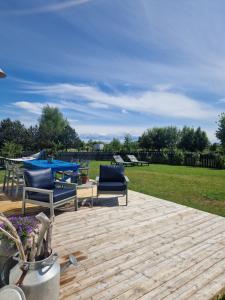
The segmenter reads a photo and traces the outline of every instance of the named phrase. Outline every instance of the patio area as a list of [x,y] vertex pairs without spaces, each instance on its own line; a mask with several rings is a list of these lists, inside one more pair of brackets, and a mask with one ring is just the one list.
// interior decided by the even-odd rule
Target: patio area
[[[221,217],[135,192],[129,190],[129,201],[128,206],[122,206],[126,202],[119,198],[120,206],[117,198],[102,198],[93,208],[83,207],[76,212],[69,208],[65,211],[56,215],[53,239],[53,250],[59,254],[61,264],[68,255],[73,253],[82,259],[78,267],[71,267],[61,276],[61,284],[60,299],[147,299],[165,299],[169,300],[180,299],[192,299],[201,300],[217,299],[218,295],[222,293],[225,286],[225,219]],[[0,194],[1,211],[12,214],[21,212],[21,202],[8,200],[4,195]],[[33,213],[40,210],[36,207],[28,205],[27,213]],[[89,191],[79,191],[84,194]]]

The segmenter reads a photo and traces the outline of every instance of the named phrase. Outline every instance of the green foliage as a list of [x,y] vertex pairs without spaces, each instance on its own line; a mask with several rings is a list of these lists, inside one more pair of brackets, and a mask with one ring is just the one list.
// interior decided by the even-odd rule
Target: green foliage
[[122,149],[122,145],[119,139],[113,138],[113,139],[110,143],[105,145],[105,150],[111,152],[120,152]]
[[9,141],[5,142],[2,148],[2,154],[4,157],[8,157],[12,158],[20,156],[22,154],[22,150],[23,150],[22,146],[13,142],[7,142]]
[[195,152],[185,152],[184,155],[184,164],[188,166],[198,166],[200,162],[200,157],[199,153]]
[[176,127],[171,126],[167,127],[155,127],[151,129],[147,129],[142,135],[139,139],[139,146],[145,149],[155,149],[160,150],[164,148],[174,149],[177,145],[179,141],[180,137],[180,132]]
[[130,134],[126,134],[124,138],[123,149],[123,151],[127,153],[131,153],[137,150],[138,148],[138,143],[135,141],[133,141],[132,136]]
[[172,153],[168,153],[168,160],[170,164],[177,165],[183,165],[184,161],[184,152],[178,149],[175,149]]
[[75,130],[68,124],[67,124],[59,137],[59,142],[61,143],[62,147],[66,149],[66,150],[69,148],[76,148],[76,149],[81,147],[82,145],[82,143],[78,135]]
[[5,119],[0,122],[0,148],[2,148],[4,143],[8,142],[12,142],[16,144],[22,145],[23,147],[26,146],[27,142],[27,138],[26,129],[24,125],[19,121],[12,121],[9,119]]
[[201,129],[199,126],[195,131],[194,128],[184,126],[181,132],[181,137],[179,145],[179,148],[183,149],[183,150],[192,152],[197,151],[202,151],[208,147],[209,145],[209,141],[206,132],[201,130]]
[[28,152],[34,152],[44,148],[49,149],[49,152],[55,153],[60,150],[64,149],[73,148],[79,148],[83,145],[81,141],[75,130],[69,125],[68,121],[64,118],[62,114],[58,109],[58,108],[47,106],[43,108],[43,112],[39,121],[39,127],[38,125],[27,128],[19,121],[12,121],[9,119],[2,120],[0,123],[0,148],[6,156],[15,156],[20,155],[22,151],[21,147]]
[[195,134],[194,128],[189,128],[191,127],[184,126],[181,132],[181,139],[179,144],[179,148],[180,148],[187,151],[194,151],[194,132]]
[[206,132],[200,129],[202,128],[198,127],[195,132],[194,135],[194,150],[196,151],[200,151],[200,152],[207,148],[209,146],[209,142]]
[[219,119],[217,123],[218,124],[218,128],[216,132],[216,136],[219,140],[224,150],[225,150],[225,113],[222,113],[219,117]]
[[162,151],[161,152],[159,151],[155,151],[157,152],[152,152],[150,156],[149,155],[148,160],[152,163],[158,163],[163,164],[168,162],[168,157],[167,153]]
[[64,118],[61,112],[55,107],[51,107],[47,105],[43,109],[41,117],[39,121],[39,132],[40,144],[41,148],[49,148],[53,147],[54,144],[58,144],[60,141],[60,137],[62,136],[65,129],[68,125],[68,121]]
[[215,154],[216,166],[218,169],[223,169],[225,166],[225,160],[223,155],[219,154]]

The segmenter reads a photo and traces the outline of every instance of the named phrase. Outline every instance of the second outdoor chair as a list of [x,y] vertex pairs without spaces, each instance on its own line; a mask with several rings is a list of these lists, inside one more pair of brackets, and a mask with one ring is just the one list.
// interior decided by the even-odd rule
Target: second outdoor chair
[[124,196],[126,196],[126,206],[128,203],[128,185],[129,179],[124,174],[124,167],[121,165],[111,166],[105,165],[101,165],[100,168],[100,176],[96,178],[97,184],[97,197],[101,194],[113,194]]

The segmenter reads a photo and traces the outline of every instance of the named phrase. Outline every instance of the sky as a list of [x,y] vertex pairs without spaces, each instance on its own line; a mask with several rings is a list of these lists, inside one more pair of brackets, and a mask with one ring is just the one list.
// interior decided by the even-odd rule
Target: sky
[[82,138],[108,140],[114,137],[122,138],[127,132],[136,137],[140,135],[148,128],[163,126],[177,126],[181,128],[185,125],[205,129],[211,141],[216,141],[215,134],[219,114],[225,111],[225,41],[224,37],[225,21],[225,1],[197,0],[66,0],[6,0],[0,0],[0,67],[7,73],[7,77],[0,80],[0,119],[8,118],[18,119],[27,126],[36,124],[45,105],[57,106],[63,113]]

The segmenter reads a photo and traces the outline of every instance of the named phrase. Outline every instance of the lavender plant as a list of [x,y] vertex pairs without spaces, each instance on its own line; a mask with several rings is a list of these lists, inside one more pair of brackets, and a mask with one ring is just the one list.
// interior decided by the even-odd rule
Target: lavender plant
[[[35,217],[31,216],[12,216],[8,218],[9,220],[15,228],[20,238],[22,243],[24,244],[31,235],[36,230],[38,229],[38,225],[39,223],[37,219]],[[13,245],[14,247],[14,242],[11,240],[5,235],[0,231],[0,240],[7,240],[12,248]],[[6,224],[1,223],[3,224],[0,224],[0,227],[6,230],[6,231],[10,231]]]

